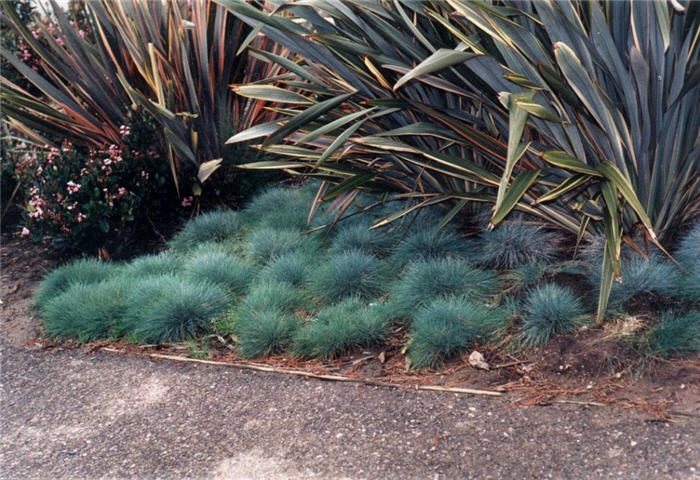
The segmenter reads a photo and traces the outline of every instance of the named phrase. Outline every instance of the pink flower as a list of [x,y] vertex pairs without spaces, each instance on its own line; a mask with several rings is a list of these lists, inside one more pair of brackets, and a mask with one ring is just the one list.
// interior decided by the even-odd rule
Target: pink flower
[[27,227],[23,227],[22,232],[21,230],[21,235],[22,237],[26,237],[30,236],[30,231]]
[[119,187],[118,190],[118,196],[120,197],[124,197],[126,195],[127,191],[124,187]]
[[142,170],[140,174],[142,178],[148,179],[149,177],[149,173],[145,171]]
[[76,221],[79,223],[81,223],[86,217],[87,216],[82,213],[83,212],[79,212],[76,218]]
[[103,164],[105,165],[109,165],[113,162],[112,161],[110,158],[106,158],[103,160]]
[[130,135],[131,131],[130,132],[130,127],[126,125],[121,125],[119,128],[120,135],[121,135],[124,137],[126,137]]
[[193,201],[193,197],[191,196],[183,198],[183,199],[181,203],[182,207],[187,207],[191,206]]
[[69,194],[77,193],[80,189],[81,185],[72,181],[68,181],[67,184],[67,190]]

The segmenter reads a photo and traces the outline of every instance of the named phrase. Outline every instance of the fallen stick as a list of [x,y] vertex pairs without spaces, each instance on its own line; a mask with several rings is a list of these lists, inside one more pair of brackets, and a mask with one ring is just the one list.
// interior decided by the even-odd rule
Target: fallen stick
[[583,401],[571,400],[560,399],[556,399],[552,401],[553,403],[568,404],[572,404],[588,406],[596,406],[603,407],[608,406],[607,404],[598,402]]
[[[180,356],[150,353],[148,357],[175,361],[220,366],[224,366],[243,369],[307,377],[321,380],[354,383],[392,388],[407,388],[399,384],[388,382],[360,379],[337,375],[316,374],[306,371],[250,364],[222,362],[184,357]],[[494,396],[501,396],[502,392],[455,387],[447,387],[424,385],[413,387],[418,390],[437,391],[468,394]],[[122,350],[102,346],[102,350],[111,353],[123,353]]]

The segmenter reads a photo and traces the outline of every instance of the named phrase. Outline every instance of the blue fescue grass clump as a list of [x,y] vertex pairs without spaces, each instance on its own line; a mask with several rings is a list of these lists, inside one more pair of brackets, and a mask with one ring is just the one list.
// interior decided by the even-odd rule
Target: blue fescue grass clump
[[672,292],[673,296],[689,301],[700,307],[700,260],[694,262],[685,264],[685,271],[679,271],[674,278],[674,282]]
[[648,257],[635,256],[623,263],[622,276],[622,282],[614,282],[610,296],[610,306],[619,307],[637,295],[653,293],[661,295],[673,294],[675,279],[677,272],[676,267],[666,260],[658,255],[653,254]]
[[50,272],[40,284],[37,292],[35,298],[36,305],[41,308],[45,303],[70,287],[75,284],[82,284],[86,285],[95,283],[110,279],[118,275],[120,268],[118,265],[108,262],[90,259],[80,259],[64,265]]
[[416,260],[446,257],[453,257],[457,258],[464,257],[469,252],[468,243],[454,232],[448,229],[439,229],[432,228],[421,230],[407,237],[398,244],[391,260],[393,265],[402,266]]
[[291,252],[302,251],[309,253],[318,249],[318,240],[314,237],[308,236],[303,234],[298,231],[265,227],[252,231],[248,237],[248,249],[255,260],[261,263],[267,263],[275,257]]
[[412,325],[412,331],[409,343],[408,352],[412,368],[437,367],[445,360],[469,348],[475,344],[482,344],[489,341],[491,333],[497,329],[506,320],[508,315],[503,309],[491,308],[463,297],[451,297],[447,298],[439,298],[420,308],[415,315]]
[[260,271],[259,280],[264,281],[285,282],[299,288],[306,286],[310,279],[310,275],[312,271],[312,266],[314,262],[313,255],[305,252],[293,251],[276,257],[265,267]]
[[351,296],[355,296],[368,300],[379,297],[385,289],[386,284],[381,265],[377,258],[360,251],[354,250],[331,256],[317,269],[313,273],[310,284],[313,293],[319,298],[328,303],[334,303]]
[[61,293],[45,302],[42,308],[45,332],[48,337],[64,339],[72,338],[83,342],[90,341],[110,336],[114,327],[120,320],[126,308],[126,299],[132,284],[131,280],[124,277],[117,277],[112,279],[90,284],[82,283],[74,283]]
[[700,220],[693,225],[693,226],[682,238],[673,254],[677,261],[686,267],[700,262]]
[[570,289],[553,284],[543,284],[529,292],[525,300],[524,309],[524,321],[521,333],[523,344],[527,346],[540,346],[545,344],[556,334],[572,331],[583,322],[585,312],[580,300]]
[[282,229],[301,230],[306,229],[308,215],[315,192],[310,188],[293,188],[273,187],[259,194],[251,200],[244,210],[244,214],[251,224],[257,227],[266,227],[276,229]]
[[171,253],[167,252],[154,255],[148,255],[137,258],[124,267],[124,274],[131,276],[135,278],[140,278],[151,275],[155,275],[174,274],[181,269],[181,258]]
[[293,351],[295,355],[302,357],[331,358],[337,356],[354,347],[368,347],[384,339],[388,332],[388,323],[385,311],[381,305],[373,304],[368,305],[358,298],[353,297],[344,300],[337,304],[320,310],[308,325],[298,331],[294,338]]
[[493,294],[498,287],[499,281],[494,273],[473,266],[464,260],[455,258],[441,258],[435,259],[421,260],[411,263],[408,267],[404,275],[394,287],[390,297],[390,303],[396,315],[403,317],[409,316],[417,306],[427,303],[438,297],[444,297],[454,295],[461,295],[469,298],[483,299]]
[[239,213],[235,211],[225,210],[215,210],[198,216],[186,223],[184,227],[169,243],[171,248],[178,252],[186,252],[191,250],[199,244],[210,241],[222,241],[240,236],[243,226]]
[[237,335],[239,352],[245,358],[265,357],[283,351],[290,346],[295,334],[301,325],[301,321],[291,314],[277,310],[264,310],[250,313],[237,319],[235,329]]
[[692,311],[684,314],[665,312],[662,316],[660,322],[650,328],[645,336],[641,341],[642,351],[644,355],[652,357],[665,358],[677,355],[691,354],[700,351],[700,311]]
[[379,229],[370,229],[371,225],[365,222],[356,222],[339,228],[332,241],[329,250],[331,254],[338,254],[346,251],[353,250],[361,251],[379,258],[383,258],[389,255],[393,249],[398,237],[387,228]]
[[238,295],[243,294],[247,289],[253,278],[255,269],[252,263],[238,257],[221,252],[214,251],[208,252],[203,251],[195,254],[188,258],[184,263],[183,270],[183,274],[185,278],[196,281],[207,281],[218,285]]
[[[613,282],[609,303],[610,307],[614,309],[621,309],[626,302],[639,295],[646,294],[652,294],[676,296],[676,286],[679,274],[678,269],[668,260],[657,252],[652,252],[646,257],[641,255],[629,248],[623,248],[621,260],[622,272],[622,278],[620,282]],[[604,245],[604,238],[596,237],[582,249],[581,256],[582,260],[588,269],[587,279],[597,292],[600,286],[602,258]]]
[[135,338],[150,343],[181,341],[206,331],[210,328],[213,319],[225,311],[231,299],[224,289],[210,282],[186,280],[170,275],[147,277],[135,283],[127,300],[127,308],[122,319],[119,334]]
[[290,283],[266,279],[260,281],[253,285],[249,294],[245,297],[236,311],[233,323],[233,329],[238,339],[241,356],[248,358],[265,356],[282,351],[289,346],[295,333],[301,325],[300,320],[293,314],[298,310],[309,307],[308,300],[302,291]]
[[258,312],[267,311],[277,311],[287,313],[291,313],[297,310],[303,310],[309,308],[310,304],[309,300],[302,290],[287,282],[283,282],[271,280],[262,280],[252,285],[249,292],[242,301],[239,308],[239,317],[244,317]]
[[535,263],[544,264],[551,263],[557,256],[560,239],[558,235],[547,231],[541,226],[520,221],[515,221],[502,224],[493,229],[482,232],[471,244],[473,251],[473,259],[481,265],[502,270],[510,270],[521,266]]

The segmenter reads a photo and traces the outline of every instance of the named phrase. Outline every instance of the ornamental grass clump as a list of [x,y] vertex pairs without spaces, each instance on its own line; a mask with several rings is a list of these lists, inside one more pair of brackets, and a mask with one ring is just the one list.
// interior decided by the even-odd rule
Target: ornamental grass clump
[[252,312],[237,319],[235,326],[238,342],[238,349],[241,355],[246,358],[264,357],[281,352],[290,346],[295,334],[301,325],[301,321],[289,313],[278,310],[264,310]]
[[55,297],[75,284],[82,284],[87,285],[92,284],[113,278],[119,274],[119,266],[113,263],[90,259],[80,259],[57,268],[49,273],[40,284],[37,292],[35,298],[36,305],[40,308],[49,300]]
[[578,297],[568,288],[552,284],[543,284],[529,292],[525,300],[524,311],[524,321],[521,332],[523,344],[527,346],[543,346],[557,334],[571,331],[584,322],[585,311]]
[[680,262],[683,268],[678,271],[674,279],[674,283],[672,289],[673,295],[693,303],[700,306],[700,221],[693,226],[693,227],[682,239],[674,253],[675,258]]
[[135,278],[140,278],[151,275],[157,275],[174,274],[181,269],[182,261],[178,256],[168,252],[158,254],[143,256],[135,259],[124,267],[124,274],[128,275]]
[[395,315],[402,317],[409,317],[419,305],[424,305],[439,297],[458,295],[471,299],[483,300],[494,294],[499,285],[498,277],[492,272],[475,267],[464,260],[456,258],[441,258],[421,260],[409,264],[404,275],[393,288],[390,297],[390,304]]
[[397,235],[387,229],[370,229],[370,224],[363,222],[356,222],[339,228],[332,241],[329,250],[332,254],[337,254],[351,250],[361,251],[379,258],[384,258],[391,254],[397,240]]
[[304,287],[308,284],[314,260],[311,254],[299,251],[293,251],[276,257],[265,267],[260,272],[259,279],[263,281],[286,282],[298,288]]
[[491,335],[508,317],[507,311],[496,308],[491,308],[477,302],[461,297],[437,298],[417,310],[412,323],[412,330],[408,350],[412,368],[437,367],[444,361],[466,350],[476,344],[483,344],[489,341]]
[[304,235],[298,231],[294,230],[282,229],[267,227],[264,227],[253,230],[249,235],[247,239],[247,246],[248,250],[252,256],[257,262],[265,264],[276,257],[288,253],[297,251],[312,252],[318,249],[318,242],[316,238]]
[[242,301],[238,310],[238,316],[242,318],[257,312],[268,311],[277,311],[287,313],[291,313],[297,310],[307,309],[310,305],[309,299],[301,289],[295,287],[290,283],[271,280],[262,280],[252,285],[249,292]]
[[610,306],[617,309],[636,296],[646,294],[668,295],[674,293],[674,287],[675,279],[678,274],[676,267],[659,255],[652,254],[648,257],[636,256],[623,263],[624,267],[622,281],[613,283],[610,299]]
[[275,229],[303,230],[307,228],[307,220],[314,194],[310,188],[293,188],[273,187],[255,196],[245,208],[243,214],[255,228],[265,227]]
[[170,275],[148,277],[134,284],[127,301],[128,306],[124,314],[119,331],[121,335],[126,336],[150,343],[182,341],[209,330],[213,319],[224,312],[231,301],[229,296],[224,289],[210,282],[187,280]]
[[170,242],[170,247],[177,252],[186,252],[191,250],[199,244],[210,241],[222,241],[240,236],[243,228],[243,223],[238,212],[227,210],[215,210],[198,216],[186,223],[184,227]]
[[113,328],[120,320],[126,308],[126,300],[132,284],[131,280],[125,277],[117,277],[112,279],[94,283],[74,283],[55,297],[49,299],[42,305],[42,314],[45,332],[48,337],[63,339],[76,339],[83,342],[106,338],[112,335]]
[[671,312],[665,312],[662,316],[660,322],[650,327],[646,335],[641,339],[640,344],[643,354],[648,357],[666,358],[677,355],[686,355],[700,351],[700,311],[692,311],[682,314]]
[[440,229],[431,228],[427,229],[423,229],[407,237],[399,243],[391,259],[391,263],[398,267],[404,266],[410,262],[421,259],[428,259],[444,257],[465,257],[469,251],[469,247],[468,242],[461,238],[453,231],[446,229]]
[[689,264],[684,271],[677,273],[674,279],[673,292],[673,296],[682,299],[689,301],[696,305],[698,307],[700,307],[700,261],[696,261],[696,262]]
[[677,261],[686,267],[700,262],[700,220],[693,225],[693,226],[682,238],[673,254]]
[[556,258],[561,239],[556,234],[546,231],[542,226],[526,223],[522,221],[515,221],[500,225],[493,229],[482,232],[470,245],[474,261],[482,265],[500,270],[511,270],[525,265],[536,264],[549,264]]
[[311,290],[316,297],[327,303],[334,303],[351,296],[355,296],[367,300],[371,300],[380,296],[385,290],[386,283],[382,267],[378,259],[361,251],[353,250],[330,256],[318,269],[313,272],[310,284]]
[[293,350],[294,354],[301,357],[316,358],[330,358],[335,357],[354,347],[370,347],[385,338],[388,332],[388,321],[384,310],[381,305],[375,304],[368,305],[357,297],[350,297],[335,305],[324,308],[312,319],[308,325],[298,331],[294,338]]
[[255,269],[252,263],[241,258],[218,251],[203,251],[188,257],[183,266],[183,277],[195,281],[204,281],[213,283],[237,295],[241,295],[246,291],[254,276]]

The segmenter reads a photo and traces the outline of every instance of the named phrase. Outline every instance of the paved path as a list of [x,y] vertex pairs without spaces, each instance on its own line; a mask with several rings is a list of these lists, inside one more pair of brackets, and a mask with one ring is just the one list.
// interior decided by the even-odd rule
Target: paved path
[[700,436],[696,419],[672,424],[645,422],[630,412],[606,408],[593,409],[567,405],[509,410],[504,400],[429,392],[406,391],[314,381],[224,368],[117,357],[105,354],[87,355],[79,351],[57,353],[33,352],[2,346],[2,404],[0,450],[0,477],[4,479],[193,478],[248,479],[428,479],[467,478],[492,479],[567,478],[700,478]]

